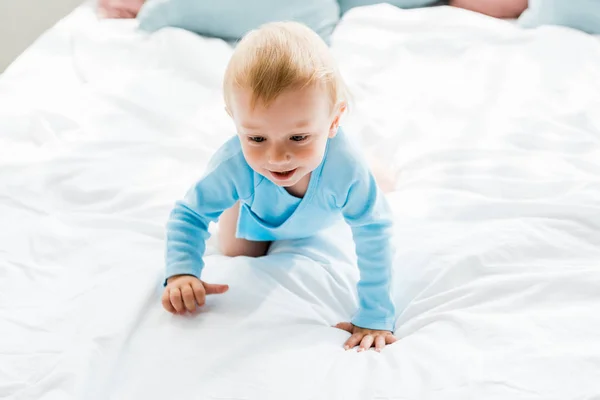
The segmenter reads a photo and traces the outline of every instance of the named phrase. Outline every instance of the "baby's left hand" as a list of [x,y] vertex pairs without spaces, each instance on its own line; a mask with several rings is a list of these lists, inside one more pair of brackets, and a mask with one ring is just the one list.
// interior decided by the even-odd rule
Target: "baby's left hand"
[[374,330],[358,327],[349,322],[338,323],[335,327],[347,331],[353,335],[348,339],[343,347],[347,350],[361,344],[357,350],[359,352],[370,349],[375,344],[375,350],[379,352],[387,345],[396,342],[398,339],[393,336],[392,331]]

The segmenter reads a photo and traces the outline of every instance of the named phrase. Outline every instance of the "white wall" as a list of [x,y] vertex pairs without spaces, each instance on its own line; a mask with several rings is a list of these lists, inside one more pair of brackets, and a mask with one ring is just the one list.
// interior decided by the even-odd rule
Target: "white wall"
[[83,0],[0,0],[0,73],[40,35],[77,6],[83,2]]

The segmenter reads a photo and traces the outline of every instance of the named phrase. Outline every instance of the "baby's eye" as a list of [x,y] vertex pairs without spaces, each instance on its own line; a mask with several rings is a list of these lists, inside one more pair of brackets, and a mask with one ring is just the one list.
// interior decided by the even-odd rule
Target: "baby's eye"
[[264,137],[256,136],[252,137],[248,137],[248,138],[251,142],[260,143],[266,140]]
[[294,135],[293,137],[292,135],[290,139],[293,141],[299,142],[303,141],[307,139],[308,135]]

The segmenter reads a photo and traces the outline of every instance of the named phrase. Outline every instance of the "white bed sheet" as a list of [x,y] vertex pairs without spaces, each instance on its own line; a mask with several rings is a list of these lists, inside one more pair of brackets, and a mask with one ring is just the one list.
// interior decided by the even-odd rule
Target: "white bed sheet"
[[269,258],[231,260],[217,255],[211,242],[204,279],[232,287],[227,294],[210,298],[202,314],[174,318],[162,310],[159,300],[163,268],[163,226],[171,206],[202,171],[211,153],[234,131],[221,105],[220,78],[231,49],[221,42],[171,28],[149,36],[135,31],[135,21],[98,21],[88,6],[79,8],[35,43],[0,79],[0,398],[17,399],[467,399],[600,399],[600,44],[590,36],[557,27],[525,32],[508,23],[446,7],[407,11],[381,5],[350,11],[335,34],[333,48],[356,101],[344,126],[393,171],[397,191],[389,195],[396,217],[395,299],[398,307],[397,342],[381,353],[345,351],[340,347],[348,335],[329,326],[349,318],[355,309],[356,272],[348,228],[339,225],[313,239],[276,243]]

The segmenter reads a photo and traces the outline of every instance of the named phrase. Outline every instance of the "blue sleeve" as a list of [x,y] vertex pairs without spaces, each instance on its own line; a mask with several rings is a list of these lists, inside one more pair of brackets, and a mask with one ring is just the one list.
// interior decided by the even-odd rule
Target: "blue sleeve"
[[209,223],[217,220],[223,212],[234,205],[237,200],[241,198],[239,191],[241,185],[237,181],[244,178],[244,167],[237,156],[222,159],[228,155],[226,151],[217,153],[211,161],[208,172],[188,191],[183,200],[176,202],[175,206],[171,213],[167,224],[166,245],[166,273],[165,280],[174,275],[187,274],[200,278],[204,263],[203,258],[206,246],[206,242],[210,235],[208,231]]
[[390,210],[384,195],[378,188],[373,176],[366,167],[357,173],[349,189],[345,203],[342,207],[342,212],[346,221],[351,227],[356,249],[360,279],[357,286],[359,302],[359,309],[352,319],[352,323],[357,326],[370,329],[393,331],[395,322],[395,307],[391,297],[392,265],[393,250],[391,242],[392,238],[392,218]]

